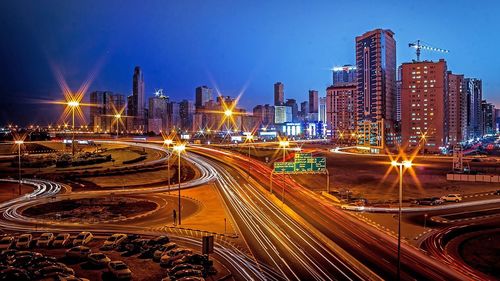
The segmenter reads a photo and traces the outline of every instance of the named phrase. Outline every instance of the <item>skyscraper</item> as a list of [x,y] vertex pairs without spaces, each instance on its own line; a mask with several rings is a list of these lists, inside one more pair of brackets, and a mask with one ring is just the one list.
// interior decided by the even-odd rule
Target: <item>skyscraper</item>
[[318,91],[316,90],[309,90],[309,115],[307,119],[310,121],[318,121],[318,104],[319,100],[318,95]]
[[357,87],[356,83],[338,83],[327,88],[326,105],[326,123],[327,131],[329,131],[332,138],[338,139],[340,138],[344,139],[351,138],[351,134],[355,134],[356,126],[357,122],[356,117]]
[[198,108],[199,108],[205,105],[205,103],[209,102],[209,101],[213,100],[212,91],[212,89],[206,86],[200,86],[195,89],[195,107]]
[[319,100],[319,121],[325,124],[326,122],[326,97],[320,97]]
[[483,127],[482,130],[483,135],[491,135],[496,134],[496,126],[495,107],[492,103],[488,103],[485,99],[482,102],[482,123]]
[[274,104],[275,106],[279,106],[284,105],[284,85],[280,82],[278,82],[274,84]]
[[170,117],[168,113],[168,108],[169,98],[163,94],[161,90],[156,93],[154,97],[149,98],[148,123],[148,130],[157,133],[164,132],[168,130],[168,123]]
[[356,74],[356,66],[349,65],[345,65],[340,67],[335,67],[332,69],[333,75],[333,82],[332,86],[334,86],[338,83],[351,83],[356,82],[357,79]]
[[465,78],[464,82],[466,94],[467,106],[467,139],[478,138],[482,136],[482,112],[481,108],[482,96],[482,82],[480,79],[472,78]]
[[144,97],[145,99],[144,86],[144,80],[142,71],[139,66],[136,66],[134,70],[133,79],[132,95],[128,99],[128,110],[127,114],[130,116],[141,117],[139,118],[144,118],[144,108],[145,104]]
[[449,134],[448,140],[450,145],[454,145],[459,143],[463,141],[465,136],[466,130],[466,120],[467,116],[466,105],[466,95],[464,91],[464,75],[454,74],[450,71],[448,73],[448,128],[448,136]]
[[95,91],[90,93],[90,103],[97,106],[90,107],[90,125],[93,129],[94,132],[116,132],[116,126],[111,126],[113,122],[114,115],[120,112],[125,105],[125,99],[123,95],[111,92],[112,91]]
[[181,122],[181,129],[184,130],[189,130],[192,128],[193,116],[195,110],[192,101],[187,100],[183,99],[179,104],[179,115]]
[[292,122],[298,122],[298,105],[295,99],[287,99],[285,105],[289,107],[291,107],[292,115]]
[[357,113],[358,133],[361,137],[358,138],[360,145],[376,147],[381,148],[387,145],[393,145],[395,140],[394,129],[394,122],[396,118],[396,44],[393,37],[394,33],[390,30],[377,29],[372,31],[367,32],[360,36],[356,37],[356,57],[358,96]]
[[447,66],[445,61],[441,59],[438,62],[426,61],[407,63],[402,63],[402,79],[401,98],[402,102],[401,135],[403,145],[407,145],[408,149],[415,148],[424,148],[429,151],[438,152],[440,147],[444,147],[447,143],[448,133],[448,99]]
[[253,108],[253,115],[257,118],[256,122],[258,123],[258,126],[267,127],[273,124],[274,124],[275,112],[275,107],[268,104],[264,104],[266,105],[258,105]]

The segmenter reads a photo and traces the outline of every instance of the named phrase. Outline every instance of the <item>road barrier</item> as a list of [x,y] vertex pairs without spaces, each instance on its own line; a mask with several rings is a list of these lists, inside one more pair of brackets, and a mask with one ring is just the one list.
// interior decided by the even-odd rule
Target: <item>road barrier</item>
[[481,175],[461,174],[447,174],[445,178],[449,181],[457,181],[478,182],[485,182],[496,183],[500,183],[500,176],[498,175]]

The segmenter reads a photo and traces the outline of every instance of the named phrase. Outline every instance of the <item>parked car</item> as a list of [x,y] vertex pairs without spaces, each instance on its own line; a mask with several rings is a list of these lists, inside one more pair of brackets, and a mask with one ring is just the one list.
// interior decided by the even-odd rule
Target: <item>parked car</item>
[[180,264],[173,267],[167,271],[169,275],[173,275],[177,272],[181,270],[190,269],[201,270],[199,271],[203,270],[203,266],[199,265],[195,265],[187,263],[183,263],[185,264]]
[[212,262],[207,259],[209,258],[205,255],[197,254],[188,254],[186,255],[181,255],[183,256],[179,259],[174,260],[170,265],[172,267],[181,264],[187,263],[195,265],[204,265],[211,266]]
[[170,240],[167,236],[161,235],[163,236],[158,236],[154,238],[149,241],[148,242],[148,246],[161,245],[165,244],[170,242]]
[[67,250],[65,254],[66,257],[72,259],[85,259],[91,253],[91,249],[89,247],[83,246],[76,246],[72,248]]
[[126,239],[124,239],[116,249],[116,251],[121,252],[127,251],[126,246],[131,243],[135,241],[136,240],[140,239],[140,235],[134,234],[128,234]]
[[52,243],[52,246],[55,247],[65,247],[69,245],[70,243],[70,234],[66,233],[59,233],[54,239]]
[[175,280],[178,281],[204,281],[206,280],[202,277],[194,276],[189,276],[187,277],[182,277],[182,278]]
[[113,234],[105,240],[101,249],[106,250],[112,249],[116,247],[123,241],[127,238],[127,235],[125,234]]
[[52,277],[56,277],[60,275],[61,274],[70,275],[74,275],[74,270],[68,267],[63,264],[53,264],[55,265],[50,265],[39,270],[34,273],[35,277],[39,279],[42,278]]
[[130,280],[132,276],[132,273],[128,266],[123,262],[121,261],[112,261],[108,263],[108,269],[109,271],[115,279],[120,280]]
[[500,195],[500,189],[497,189],[494,193],[494,195]]
[[49,247],[54,239],[55,238],[53,233],[43,233],[38,239],[36,243],[36,246],[39,247]]
[[89,279],[77,277],[73,275],[68,275],[64,276],[59,276],[59,277],[58,281],[90,281]]
[[175,277],[175,280],[185,277],[194,277],[192,276],[198,277],[202,277],[202,271],[198,270],[190,269],[186,269],[178,271],[172,276]]
[[175,261],[178,260],[179,260],[186,256],[187,254],[185,255],[179,255],[175,256],[163,255],[160,259],[160,266],[165,267],[171,267],[173,266]]
[[9,281],[13,280],[20,281],[27,281],[31,280],[30,276],[26,270],[14,267],[8,267],[8,268],[1,271],[0,272],[0,280],[3,281]]
[[436,197],[429,197],[431,198],[426,198],[416,199],[414,202],[415,204],[420,205],[438,205],[443,203],[443,202],[440,198]]
[[73,241],[73,246],[84,245],[88,244],[93,238],[93,237],[92,233],[88,232],[82,232],[77,235],[77,236]]
[[168,256],[174,256],[184,254],[192,254],[192,250],[191,249],[183,248],[177,248],[169,251],[167,253]]
[[14,237],[10,236],[5,236],[0,239],[0,251],[9,249],[13,246],[14,242]]
[[459,194],[449,194],[445,196],[440,197],[442,198],[440,199],[446,202],[454,202],[458,203],[458,202],[462,201],[462,196]]
[[154,253],[153,254],[153,261],[157,261],[156,262],[160,261],[161,256],[166,255],[166,251],[167,252],[177,247],[177,244],[173,242],[171,242],[161,246],[160,248],[156,249]]
[[98,266],[104,267],[105,266],[111,261],[109,257],[102,253],[92,253],[88,255],[88,262],[93,265]]
[[21,234],[17,240],[16,244],[16,248],[21,249],[28,249],[30,246],[32,239],[32,235],[30,234]]

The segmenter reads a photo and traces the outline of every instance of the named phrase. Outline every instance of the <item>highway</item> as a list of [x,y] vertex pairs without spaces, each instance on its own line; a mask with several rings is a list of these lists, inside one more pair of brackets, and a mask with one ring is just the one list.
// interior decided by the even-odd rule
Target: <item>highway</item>
[[[395,279],[397,262],[396,258],[397,240],[373,228],[346,214],[331,203],[322,199],[316,194],[302,187],[288,177],[285,182],[285,203],[301,216],[334,242],[339,245],[385,280]],[[402,248],[402,280],[465,280],[473,277],[450,269],[448,265],[432,258],[416,248],[403,243]],[[240,167],[247,167],[251,165],[251,175],[264,186],[268,184],[271,169],[260,162],[238,154],[203,148],[203,152],[228,165]],[[274,184],[274,190],[279,198],[283,186],[281,177],[277,175]]]
[[263,194],[257,190],[255,184],[248,181],[233,167],[211,160],[205,160],[215,168],[218,174],[218,184],[221,194],[234,217],[241,232],[257,260],[274,268],[282,274],[283,278],[291,280],[363,280],[363,276],[359,274],[317,240],[310,233],[291,218]]
[[[193,237],[181,229],[171,228],[165,228],[164,214],[157,212],[140,220],[139,223],[95,223],[91,224],[63,222],[46,222],[38,221],[24,217],[18,211],[29,206],[54,200],[61,200],[69,198],[87,198],[109,196],[110,191],[88,191],[59,193],[68,189],[63,185],[54,182],[39,180],[23,179],[23,183],[34,186],[33,192],[5,202],[0,205],[0,212],[2,216],[0,220],[0,229],[19,232],[45,231],[60,232],[77,232],[85,230],[103,234],[121,232],[148,235],[167,235],[176,241],[188,247],[195,249],[201,249],[201,236]],[[215,253],[211,256],[224,263],[238,280],[284,280],[281,275],[265,265],[257,263],[254,257],[223,239],[215,239]],[[212,181],[217,176],[212,167],[208,165],[196,155],[189,155],[184,158],[200,169],[200,177],[181,184],[181,188],[189,188]],[[168,186],[152,188],[137,188],[118,190],[112,190],[116,194],[131,195],[148,193],[152,196],[161,196],[162,192],[169,190]],[[145,145],[158,150],[166,150],[160,146],[148,144],[133,144],[139,146]],[[177,190],[177,184],[170,189]],[[16,182],[11,179],[4,181]]]

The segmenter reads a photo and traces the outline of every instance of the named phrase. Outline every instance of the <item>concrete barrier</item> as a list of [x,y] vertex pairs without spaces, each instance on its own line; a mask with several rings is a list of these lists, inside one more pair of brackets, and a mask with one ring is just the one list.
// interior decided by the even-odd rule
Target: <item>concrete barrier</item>
[[500,181],[500,176],[496,175],[479,175],[459,174],[447,174],[445,178],[449,181],[459,181],[478,182],[495,183],[499,183]]

